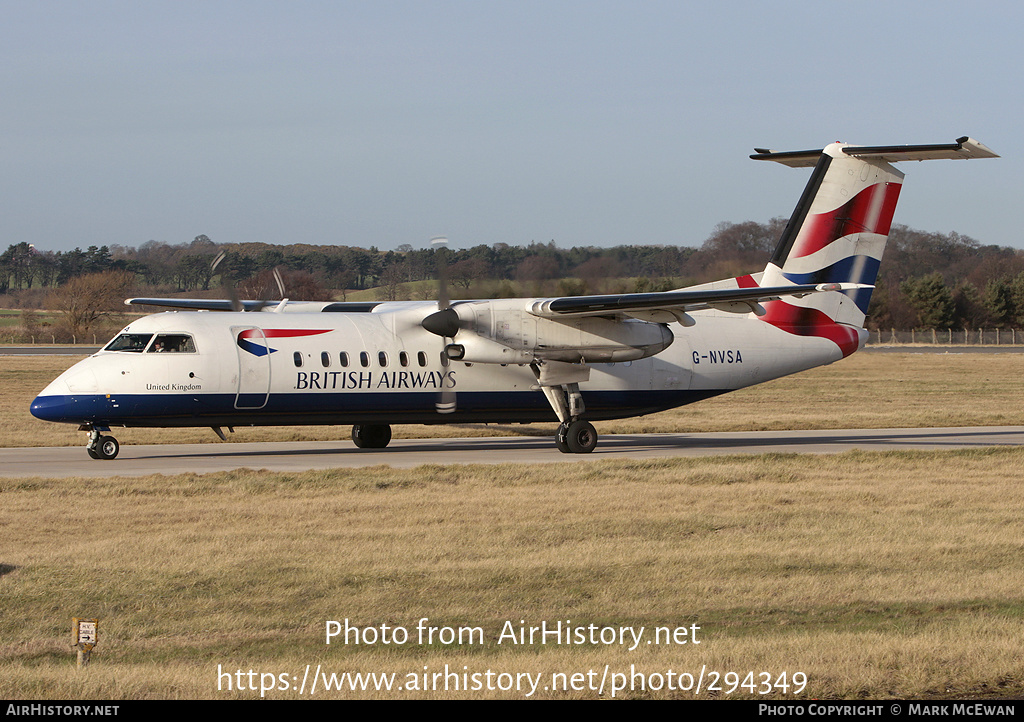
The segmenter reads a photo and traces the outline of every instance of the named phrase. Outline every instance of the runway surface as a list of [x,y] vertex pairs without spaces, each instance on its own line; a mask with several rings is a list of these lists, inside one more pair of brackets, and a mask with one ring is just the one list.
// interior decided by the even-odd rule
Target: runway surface
[[83,477],[138,476],[154,474],[201,473],[246,468],[284,471],[381,465],[412,467],[424,464],[464,464],[585,462],[608,459],[651,459],[682,456],[776,453],[837,453],[853,449],[874,450],[927,450],[1024,445],[1024,427],[969,427],[953,428],[751,432],[630,435],[604,435],[593,454],[561,454],[549,437],[508,437],[396,440],[383,450],[359,450],[349,441],[317,442],[232,443],[122,446],[119,457],[112,461],[90,460],[83,446],[73,447],[0,449],[0,477]]

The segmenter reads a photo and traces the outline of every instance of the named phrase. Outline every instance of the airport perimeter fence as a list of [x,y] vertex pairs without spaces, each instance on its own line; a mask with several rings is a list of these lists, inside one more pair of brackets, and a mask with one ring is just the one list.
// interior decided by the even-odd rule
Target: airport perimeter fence
[[1011,346],[1024,344],[1024,330],[1011,328],[1007,329],[962,329],[888,330],[870,330],[867,345],[958,345]]
[[61,345],[79,345],[91,347],[106,343],[112,337],[108,334],[96,334],[90,333],[79,336],[75,334],[57,332],[53,333],[47,332],[36,334],[31,334],[14,331],[0,332],[0,344],[13,345],[38,345],[42,346]]

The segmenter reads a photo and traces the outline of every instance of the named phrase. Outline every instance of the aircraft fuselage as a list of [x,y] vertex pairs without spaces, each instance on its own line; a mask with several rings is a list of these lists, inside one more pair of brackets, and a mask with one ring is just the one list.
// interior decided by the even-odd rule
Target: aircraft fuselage
[[[32,405],[32,414],[46,420],[99,426],[153,427],[494,422],[557,422],[529,364],[465,363],[444,357],[442,340],[418,325],[436,306],[430,303],[384,303],[369,313],[234,313],[172,312],[143,317],[118,334],[141,347],[101,351],[73,366],[44,389]],[[626,362],[592,363],[590,380],[580,384],[589,420],[602,420],[631,417],[669,409],[839,359],[843,352],[827,339],[790,335],[750,315],[706,311],[694,313],[700,317],[717,316],[713,322],[686,328],[674,323],[672,344],[656,356]],[[458,394],[457,411],[442,415],[434,408],[438,395],[445,388]],[[161,338],[179,344],[180,348],[155,349]]]

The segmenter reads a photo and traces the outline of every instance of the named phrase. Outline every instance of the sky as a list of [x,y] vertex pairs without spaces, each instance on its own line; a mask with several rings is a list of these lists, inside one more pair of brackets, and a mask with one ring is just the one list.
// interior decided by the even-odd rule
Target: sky
[[1022,196],[1024,4],[1004,2],[744,2],[504,0],[116,1],[0,0],[0,249],[24,241],[54,251],[97,245],[189,242],[202,233],[219,243],[254,242],[426,247],[433,236],[447,235],[453,247],[554,241],[559,247],[655,244],[699,246],[720,222],[764,221],[791,213],[809,172],[748,159],[755,146],[784,150],[819,148],[835,140],[864,145],[942,143],[969,134],[1003,156],[997,160],[902,163],[907,175],[895,221],[925,231],[962,233],[986,244],[1024,248],[1013,209]]

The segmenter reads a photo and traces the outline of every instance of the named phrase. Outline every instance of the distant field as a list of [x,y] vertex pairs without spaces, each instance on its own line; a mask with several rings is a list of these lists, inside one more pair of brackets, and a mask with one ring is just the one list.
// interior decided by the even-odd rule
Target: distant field
[[[963,426],[970,425],[1024,425],[1024,354],[880,354],[860,353],[835,364],[667,412],[634,419],[598,423],[600,434],[625,433],[854,428]],[[47,446],[84,444],[84,436],[73,427],[37,421],[27,411],[32,398],[53,378],[76,360],[65,357],[7,357],[0,357],[0,446]],[[395,426],[395,438],[513,434],[554,435],[554,424],[522,426]],[[282,440],[328,440],[348,438],[350,429],[346,427],[237,428],[232,441]],[[206,429],[116,430],[116,435],[123,444],[220,442],[212,431]]]
[[[524,698],[526,691],[452,690],[462,679],[541,680],[533,697],[595,699],[601,677],[629,685],[614,696],[633,698],[755,697],[833,699],[1009,697],[1024,695],[1024,540],[1024,449],[931,452],[850,453],[828,456],[779,455],[544,465],[424,466],[406,471],[383,467],[284,474],[249,471],[141,479],[0,480],[0,598],[0,699],[255,698],[260,691],[237,691],[238,671],[247,685],[270,685],[269,698],[294,698],[306,672],[395,674],[401,690],[326,692],[321,678],[316,698]],[[503,628],[559,623],[644,633],[633,652],[625,644],[496,644]],[[347,621],[355,627],[408,631],[405,644],[325,643],[326,620]],[[100,618],[99,642],[88,670],[76,671],[69,633],[72,616]],[[437,628],[480,628],[480,642],[419,644],[415,627],[422,617]],[[650,644],[656,627],[687,630],[686,644]],[[429,685],[444,687],[447,664],[449,691],[410,691],[410,680],[441,672]],[[704,670],[702,693],[678,689]],[[551,686],[574,675],[583,688],[566,691]]]

